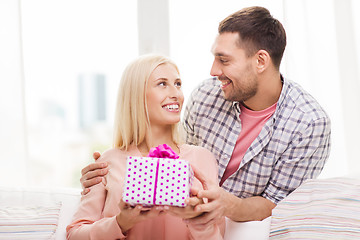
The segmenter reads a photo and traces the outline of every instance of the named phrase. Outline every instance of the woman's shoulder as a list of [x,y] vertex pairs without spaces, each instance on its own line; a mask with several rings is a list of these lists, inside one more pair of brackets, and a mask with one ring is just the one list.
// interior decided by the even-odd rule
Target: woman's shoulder
[[191,145],[187,144],[183,144],[182,146],[181,144],[181,149],[183,154],[180,155],[200,155],[206,157],[204,156],[214,157],[214,155],[207,149],[201,146]]
[[123,150],[119,148],[110,148],[102,153],[100,157],[97,161],[101,162],[105,161],[109,162],[116,159],[124,159],[128,156],[132,155],[133,150]]

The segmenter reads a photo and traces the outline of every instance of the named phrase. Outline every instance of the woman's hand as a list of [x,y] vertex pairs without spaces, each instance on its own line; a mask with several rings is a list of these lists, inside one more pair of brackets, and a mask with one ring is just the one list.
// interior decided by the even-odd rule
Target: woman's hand
[[165,206],[154,206],[150,208],[140,205],[132,206],[126,203],[121,199],[119,205],[121,211],[120,212],[116,217],[117,222],[123,233],[125,233],[129,230],[136,224],[147,219],[153,218],[162,214],[164,214],[169,207]]

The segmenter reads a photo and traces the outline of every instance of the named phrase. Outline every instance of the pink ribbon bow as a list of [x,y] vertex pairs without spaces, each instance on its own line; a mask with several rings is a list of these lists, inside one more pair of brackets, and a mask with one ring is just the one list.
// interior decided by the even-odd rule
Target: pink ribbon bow
[[171,147],[166,144],[162,144],[157,147],[153,148],[150,149],[148,156],[149,157],[163,158],[178,159],[179,157],[171,148]]

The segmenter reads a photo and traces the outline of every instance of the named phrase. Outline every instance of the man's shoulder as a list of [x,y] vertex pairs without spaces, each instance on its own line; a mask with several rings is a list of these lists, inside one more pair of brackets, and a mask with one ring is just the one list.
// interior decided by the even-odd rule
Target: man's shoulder
[[288,111],[298,115],[305,117],[309,120],[324,119],[329,119],[329,118],[326,112],[316,99],[309,93],[299,84],[288,79],[284,79],[284,91],[281,102],[282,107],[283,111]]

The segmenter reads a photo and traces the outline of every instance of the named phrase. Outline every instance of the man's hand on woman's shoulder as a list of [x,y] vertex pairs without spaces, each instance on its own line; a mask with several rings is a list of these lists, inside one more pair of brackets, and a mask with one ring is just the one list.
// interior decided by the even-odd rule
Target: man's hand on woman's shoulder
[[90,190],[90,187],[95,185],[101,182],[103,177],[108,173],[107,164],[106,162],[96,162],[96,160],[100,158],[101,154],[98,152],[94,152],[93,155],[95,162],[88,165],[81,170],[82,178],[81,176],[80,182],[82,186],[83,189],[82,194],[83,195],[87,194]]

